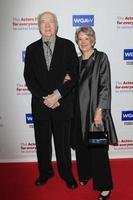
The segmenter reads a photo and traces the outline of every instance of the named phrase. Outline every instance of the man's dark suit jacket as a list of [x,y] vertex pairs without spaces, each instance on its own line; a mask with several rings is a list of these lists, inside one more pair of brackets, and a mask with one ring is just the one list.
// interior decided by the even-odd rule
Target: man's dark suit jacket
[[[75,48],[74,44],[69,40],[56,36],[56,40],[53,54],[50,69],[48,72],[44,53],[42,39],[39,40],[29,45],[26,50],[25,62],[24,77],[28,88],[32,94],[32,113],[34,118],[41,120],[50,119],[50,117],[61,120],[66,119],[70,119],[73,115],[73,88],[76,83],[78,76],[78,59]],[[59,101],[60,105],[58,108],[54,109],[49,108],[43,104],[43,100],[42,97],[52,93],[57,89],[58,89],[62,97]],[[67,73],[71,76],[71,80],[64,83],[64,78]]]

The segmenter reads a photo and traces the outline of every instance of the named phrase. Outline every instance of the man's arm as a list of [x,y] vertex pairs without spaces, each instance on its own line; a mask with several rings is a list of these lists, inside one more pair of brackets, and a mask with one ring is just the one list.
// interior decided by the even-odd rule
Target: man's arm
[[[74,44],[70,43],[67,44],[65,51],[66,55],[64,61],[65,62],[67,63],[67,69],[66,74],[62,83],[58,88],[54,90],[52,94],[50,94],[46,97],[44,97],[44,104],[49,107],[52,108],[58,101],[60,99],[70,93],[75,85],[78,79],[78,66],[79,62],[75,48]],[[65,60],[66,58],[66,61]]]
[[[60,98],[61,100],[61,95],[58,90],[55,90],[52,95],[48,95],[47,97],[43,97],[44,101],[44,104],[50,108],[54,109],[55,108],[61,105],[60,104],[58,101]],[[70,75],[68,74],[66,74],[63,82],[64,84],[66,81],[70,81],[71,79]]]
[[39,84],[35,77],[33,68],[34,64],[34,60],[33,55],[30,48],[28,46],[26,50],[25,62],[24,73],[24,77],[26,84],[28,88],[32,94],[33,95],[41,99],[43,98],[41,97],[47,95],[46,92],[43,91],[39,85]]

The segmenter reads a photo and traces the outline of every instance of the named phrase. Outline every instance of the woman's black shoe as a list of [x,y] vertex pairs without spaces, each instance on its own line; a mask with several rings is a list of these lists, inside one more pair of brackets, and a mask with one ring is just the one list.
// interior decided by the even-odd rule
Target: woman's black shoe
[[80,181],[80,185],[84,186],[85,185],[88,183],[88,179]]
[[109,193],[105,196],[101,195],[103,194],[101,193],[98,199],[99,200],[107,200],[109,197],[111,193],[111,191],[109,191]]

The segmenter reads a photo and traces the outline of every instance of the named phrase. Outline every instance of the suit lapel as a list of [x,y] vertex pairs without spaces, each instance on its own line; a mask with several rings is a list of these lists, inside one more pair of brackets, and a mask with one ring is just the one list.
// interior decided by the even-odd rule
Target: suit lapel
[[61,44],[60,39],[57,35],[56,38],[55,45],[52,57],[51,64],[51,65],[53,69],[56,65],[57,64],[58,66],[58,61],[60,61],[61,57],[61,53],[63,49],[62,48],[62,42]]
[[[61,55],[62,51],[60,49],[64,50],[62,48],[62,42],[61,44],[60,39],[57,35],[56,38],[55,45],[52,57],[51,64],[52,68],[56,67],[54,66],[61,66],[59,65],[58,65],[58,61],[60,62],[61,57],[62,57]],[[41,65],[44,72],[44,69],[48,72],[46,61],[44,54],[43,43],[42,44],[42,40],[41,38],[38,42],[37,49],[37,56],[39,60],[40,65],[40,67]]]
[[42,44],[42,40],[41,38],[38,42],[37,51],[37,55],[39,60],[40,66],[44,67],[42,69],[44,70],[45,68],[48,72],[46,61],[44,54],[43,43]]

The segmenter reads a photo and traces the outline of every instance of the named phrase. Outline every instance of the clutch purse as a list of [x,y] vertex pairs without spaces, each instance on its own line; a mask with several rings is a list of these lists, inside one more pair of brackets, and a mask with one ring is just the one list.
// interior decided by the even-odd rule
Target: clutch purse
[[102,125],[97,128],[94,123],[92,123],[91,128],[90,132],[89,130],[88,133],[87,142],[89,146],[107,146],[108,144],[108,136],[107,131],[104,130],[104,126],[102,126]]

